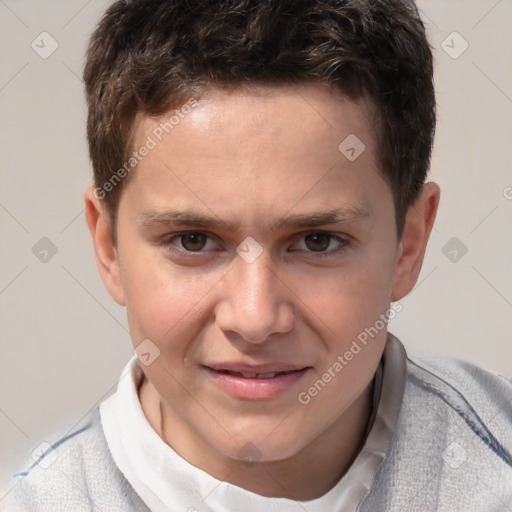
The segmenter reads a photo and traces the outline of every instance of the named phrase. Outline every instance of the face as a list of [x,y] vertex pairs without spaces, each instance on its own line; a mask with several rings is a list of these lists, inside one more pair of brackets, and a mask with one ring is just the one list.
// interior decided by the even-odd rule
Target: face
[[[135,149],[152,138],[156,144],[133,172],[120,198],[115,259],[120,275],[106,284],[117,301],[126,305],[131,333],[135,347],[145,340],[154,361],[142,368],[164,404],[166,419],[175,431],[227,457],[240,458],[244,450],[256,450],[260,460],[279,460],[295,455],[333,426],[369,384],[380,359],[387,334],[382,318],[387,316],[397,278],[397,263],[404,249],[397,239],[391,190],[379,172],[371,104],[364,98],[354,102],[318,84],[251,91],[210,91],[166,134],[157,129],[170,115],[155,119],[143,118],[136,127]],[[373,327],[372,337],[361,334]]]

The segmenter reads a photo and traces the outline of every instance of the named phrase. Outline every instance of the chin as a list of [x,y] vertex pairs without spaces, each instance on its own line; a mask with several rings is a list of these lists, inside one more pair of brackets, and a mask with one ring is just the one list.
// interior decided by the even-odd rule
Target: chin
[[291,436],[289,432],[285,432],[275,435],[267,435],[268,429],[265,429],[265,435],[261,434],[262,430],[255,429],[254,435],[250,436],[250,430],[246,430],[243,435],[230,437],[226,439],[222,446],[217,445],[220,451],[230,458],[251,464],[258,462],[274,462],[287,459],[295,455],[299,452],[308,444],[305,439],[296,439]]

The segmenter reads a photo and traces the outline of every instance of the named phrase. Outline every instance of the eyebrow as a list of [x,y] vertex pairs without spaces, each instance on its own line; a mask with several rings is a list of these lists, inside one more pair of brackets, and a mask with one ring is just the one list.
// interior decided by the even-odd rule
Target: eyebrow
[[[365,220],[371,218],[370,214],[366,209],[359,207],[347,207],[326,211],[319,211],[308,213],[295,214],[279,219],[271,224],[270,230],[278,230],[316,227],[331,224],[342,224]],[[216,229],[228,231],[236,231],[238,224],[224,221],[214,216],[207,215],[193,211],[171,210],[164,211],[150,210],[146,210],[141,213],[137,219],[139,224],[145,227],[161,225],[179,225],[199,227],[205,229]]]

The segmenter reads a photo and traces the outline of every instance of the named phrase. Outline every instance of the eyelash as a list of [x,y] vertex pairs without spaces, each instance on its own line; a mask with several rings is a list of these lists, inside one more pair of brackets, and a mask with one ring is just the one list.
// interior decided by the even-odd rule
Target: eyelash
[[[326,234],[331,237],[330,244],[333,239],[341,245],[335,249],[327,251],[303,251],[315,258],[322,258],[340,255],[348,250],[350,246],[350,241],[346,238],[340,236],[327,231],[311,231],[301,235],[299,241],[303,240],[308,236],[318,234]],[[199,257],[205,254],[208,251],[189,251],[185,249],[179,249],[172,243],[184,236],[192,234],[197,234],[204,235],[209,241],[213,240],[211,236],[204,232],[198,231],[187,231],[185,232],[178,233],[164,239],[161,245],[165,249],[183,256],[194,257]]]

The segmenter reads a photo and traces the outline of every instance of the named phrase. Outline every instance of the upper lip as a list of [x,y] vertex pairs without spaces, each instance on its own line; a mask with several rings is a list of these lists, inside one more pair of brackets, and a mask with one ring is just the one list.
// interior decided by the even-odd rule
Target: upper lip
[[302,370],[308,367],[305,365],[296,365],[288,363],[282,363],[276,362],[265,364],[253,365],[241,363],[227,362],[223,362],[219,363],[212,363],[205,366],[216,371],[228,371],[251,374],[256,374],[278,372],[282,372]]

